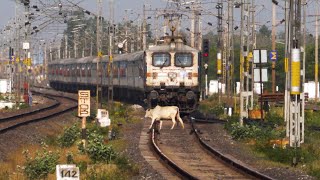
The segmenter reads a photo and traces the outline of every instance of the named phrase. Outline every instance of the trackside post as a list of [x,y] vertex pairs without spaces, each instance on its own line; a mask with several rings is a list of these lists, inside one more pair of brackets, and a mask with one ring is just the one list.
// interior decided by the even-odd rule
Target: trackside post
[[87,137],[86,130],[86,117],[90,116],[90,90],[79,90],[78,93],[78,116],[81,117],[82,117],[82,142],[84,147],[86,147],[86,141]]

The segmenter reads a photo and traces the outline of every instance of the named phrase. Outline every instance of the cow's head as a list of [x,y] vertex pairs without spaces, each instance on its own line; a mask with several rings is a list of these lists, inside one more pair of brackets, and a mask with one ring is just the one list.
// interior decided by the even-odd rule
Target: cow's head
[[147,109],[146,111],[145,118],[149,118],[148,117],[152,118],[152,111],[154,110],[150,109]]

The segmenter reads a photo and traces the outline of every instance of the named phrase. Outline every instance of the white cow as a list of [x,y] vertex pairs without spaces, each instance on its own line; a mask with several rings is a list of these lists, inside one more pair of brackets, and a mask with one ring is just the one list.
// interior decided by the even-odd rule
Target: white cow
[[171,128],[172,129],[173,129],[176,123],[176,117],[182,126],[183,129],[184,127],[184,125],[182,119],[180,118],[179,109],[177,106],[163,106],[165,107],[159,106],[158,105],[153,109],[148,109],[146,112],[146,113],[145,117],[148,118],[148,117],[152,119],[151,125],[150,125],[149,129],[151,129],[154,122],[156,120],[160,121],[160,130],[162,126],[162,119],[171,119],[173,124]]

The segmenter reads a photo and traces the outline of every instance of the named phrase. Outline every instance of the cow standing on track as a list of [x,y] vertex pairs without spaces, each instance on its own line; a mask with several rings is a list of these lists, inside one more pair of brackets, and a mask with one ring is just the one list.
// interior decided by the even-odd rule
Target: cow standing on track
[[179,108],[176,106],[163,106],[165,107],[160,106],[156,106],[154,109],[150,109],[146,110],[146,116],[145,114],[146,119],[148,117],[152,119],[149,129],[151,129],[154,122],[156,120],[160,121],[160,129],[161,131],[162,123],[161,119],[171,119],[173,124],[171,128],[172,129],[173,129],[176,123],[176,117],[181,124],[183,129],[184,129],[184,125],[179,113]]

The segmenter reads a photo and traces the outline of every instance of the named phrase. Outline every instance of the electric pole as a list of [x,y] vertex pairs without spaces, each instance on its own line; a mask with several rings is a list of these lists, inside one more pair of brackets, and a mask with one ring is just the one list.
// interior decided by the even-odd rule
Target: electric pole
[[[276,49],[276,6],[277,6],[274,2],[272,5],[272,51],[275,51]],[[275,70],[275,63],[276,63],[274,59],[272,62],[272,93],[275,93],[275,83],[276,79]]]
[[[249,84],[252,83],[251,79],[252,77],[250,73],[250,69],[249,68],[253,66],[251,65],[252,59],[252,53],[249,53],[249,30],[250,25],[249,8],[249,2],[246,0],[242,0],[241,3],[241,35],[240,33],[241,38],[241,42],[240,49],[241,47],[240,56],[240,123],[242,126],[243,122],[243,118],[248,118],[248,108],[253,106],[252,98],[253,94],[253,91],[250,91]],[[263,113],[261,113],[261,117],[263,120]]]
[[228,104],[230,106],[232,105],[232,101],[233,83],[234,65],[234,32],[233,21],[234,23],[233,12],[234,0],[228,0],[228,40],[227,46],[228,50],[227,55],[226,70],[227,68],[226,82],[227,80],[226,85],[227,93],[229,101]]
[[[303,48],[302,46],[303,52],[303,64],[302,71],[303,69],[302,80],[302,99],[301,116],[302,120],[304,121],[305,117],[305,86],[304,88],[305,80],[305,70],[306,70],[305,66],[306,58],[306,33],[307,29],[306,28],[306,14],[307,9],[306,8],[307,5],[306,0],[302,0],[303,10],[303,38],[302,36],[303,44]],[[303,123],[301,132],[302,136],[301,140],[303,143],[304,139],[304,122]]]
[[143,8],[143,50],[145,51],[147,48],[147,39],[146,34],[147,36],[146,21],[146,8],[144,3]]
[[101,68],[99,65],[101,62],[102,56],[102,46],[101,42],[102,34],[102,0],[97,0],[97,7],[98,11],[97,22],[97,53],[98,57],[96,65],[96,70],[97,68],[96,75],[96,109],[102,108],[101,95],[102,97],[102,86],[100,85],[102,81],[102,73]]
[[113,102],[113,50],[114,40],[113,38],[115,33],[114,16],[114,7],[113,0],[110,0],[109,3],[110,10],[108,11],[110,12],[109,17],[109,53],[109,68],[107,68],[111,71],[109,73],[109,77],[108,96],[108,102],[112,104]]
[[222,24],[223,10],[223,5],[222,0],[219,0],[219,2],[216,6],[216,8],[218,11],[218,19],[217,23],[218,23],[217,27],[218,35],[217,52],[217,66],[218,84],[218,90],[219,102],[220,104],[221,94],[221,87],[220,89],[221,83],[222,65],[222,42],[223,37],[222,36],[223,28]]
[[[29,58],[30,54],[29,52],[30,48],[30,43],[28,38],[29,38],[30,25],[31,25],[29,17],[30,15],[29,11],[30,5],[29,6],[30,1],[27,1],[27,3],[24,3],[25,7],[25,31],[23,47],[24,51],[24,59],[25,65],[23,66],[24,72],[24,76],[23,74],[24,80],[24,98],[26,103],[29,103],[29,87],[28,78],[29,80],[28,71],[28,64],[27,62]],[[47,69],[44,65],[45,70]]]
[[319,52],[318,47],[318,23],[319,17],[318,19],[319,13],[319,3],[320,2],[316,1],[316,19],[315,23],[316,28],[315,43],[315,102],[318,102],[318,68],[319,70],[318,65],[318,50]]

